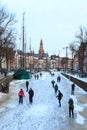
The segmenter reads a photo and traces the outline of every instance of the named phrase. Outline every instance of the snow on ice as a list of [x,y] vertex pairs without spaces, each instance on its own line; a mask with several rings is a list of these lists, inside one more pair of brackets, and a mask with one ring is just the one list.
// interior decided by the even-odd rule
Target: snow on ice
[[[76,95],[70,95],[71,91],[71,84],[72,82],[67,79],[63,76],[62,76],[60,72],[53,72],[55,73],[54,77],[49,74],[51,73],[46,72],[42,72],[42,76],[37,80],[36,81],[32,75],[32,79],[29,79],[29,89],[30,87],[34,90],[34,94],[33,103],[31,104],[29,104],[29,96],[27,91],[26,93],[26,88],[25,84],[26,80],[15,80],[10,83],[10,90],[9,94],[4,94],[0,93],[0,130],[44,130],[64,130],[62,129],[70,130],[70,124],[69,119],[70,121],[68,110],[68,101],[70,97],[72,97],[74,101],[75,110],[74,108],[75,117],[72,120],[79,124],[84,124],[85,118],[81,116],[79,112],[83,110],[86,106],[87,108],[87,104],[80,104],[79,105],[78,100]],[[60,108],[59,106],[57,98],[51,83],[51,81],[54,79],[58,85],[59,90],[63,93],[63,94],[62,103],[61,101],[62,106]],[[25,94],[24,101],[23,99],[23,104],[18,104],[18,93],[21,88],[24,90]],[[78,93],[87,94],[82,89],[77,86],[76,87],[76,91],[80,92]],[[57,82],[57,76],[60,75],[61,77],[61,82]]]

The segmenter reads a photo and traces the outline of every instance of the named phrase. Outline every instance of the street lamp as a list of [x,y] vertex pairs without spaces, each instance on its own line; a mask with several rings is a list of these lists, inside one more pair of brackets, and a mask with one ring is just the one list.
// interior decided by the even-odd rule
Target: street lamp
[[65,70],[67,70],[68,65],[67,60],[68,56],[67,52],[68,48],[67,46],[62,49],[66,49],[66,59]]

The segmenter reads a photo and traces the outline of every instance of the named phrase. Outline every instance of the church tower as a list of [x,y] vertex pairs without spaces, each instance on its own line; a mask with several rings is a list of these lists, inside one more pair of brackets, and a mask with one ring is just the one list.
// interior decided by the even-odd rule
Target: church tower
[[42,59],[43,57],[44,51],[43,44],[43,40],[41,38],[40,42],[39,55],[39,59]]

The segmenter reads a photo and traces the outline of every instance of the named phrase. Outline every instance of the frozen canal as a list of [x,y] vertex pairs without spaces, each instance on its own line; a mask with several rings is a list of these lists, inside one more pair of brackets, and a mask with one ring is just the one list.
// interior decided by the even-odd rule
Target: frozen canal
[[[10,93],[7,95],[5,95],[7,97],[3,100],[7,100],[3,103],[1,103],[0,108],[0,130],[43,130],[77,130],[72,128],[77,122],[84,124],[84,118],[79,116],[80,122],[79,121],[77,118],[78,112],[78,102],[75,95],[71,97],[74,99],[75,105],[75,111],[74,109],[75,114],[74,118],[69,118],[68,109],[68,101],[71,96],[71,82],[64,77],[58,72],[57,73],[56,71],[54,76],[52,76],[47,72],[42,72],[42,75],[38,80],[33,77],[29,81],[29,87],[31,87],[34,91],[34,93],[33,104],[29,104],[29,96],[27,92],[26,93],[25,80],[16,80],[10,83]],[[51,83],[52,79],[53,81],[54,79],[57,84],[59,89],[63,94],[62,103],[61,101],[62,105],[60,108],[59,106],[57,98]],[[18,104],[18,93],[20,89],[21,88],[23,89],[25,93],[24,102],[23,104]],[[61,82],[57,82],[57,76],[60,75],[61,77]],[[1,95],[1,99],[2,97],[3,95]]]

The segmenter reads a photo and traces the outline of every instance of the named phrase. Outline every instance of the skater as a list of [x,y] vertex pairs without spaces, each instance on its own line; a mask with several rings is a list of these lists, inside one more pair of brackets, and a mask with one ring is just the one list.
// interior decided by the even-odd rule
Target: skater
[[40,71],[40,76],[41,78],[42,74]]
[[57,78],[57,82],[60,82],[61,78],[59,75]]
[[32,88],[31,87],[28,93],[29,93],[29,102],[32,103],[33,101],[34,92]]
[[58,91],[58,95],[56,97],[58,98],[59,102],[59,107],[61,107],[61,100],[63,96],[63,95],[59,89]]
[[28,91],[29,81],[26,81],[26,91]]
[[36,73],[34,76],[35,80],[37,76],[36,77]]
[[39,75],[37,73],[37,81],[39,79]]
[[58,85],[57,84],[54,86],[55,92],[56,94],[58,90]]
[[55,81],[53,80],[51,82],[54,89],[54,87]]
[[24,93],[23,89],[20,89],[19,94],[18,92],[19,100],[19,105],[20,103],[23,104],[23,102]]
[[74,116],[74,102],[72,98],[70,98],[68,102],[69,104],[69,117],[71,117],[71,114],[73,118]]
[[71,86],[71,95],[74,95],[75,86],[74,82]]

